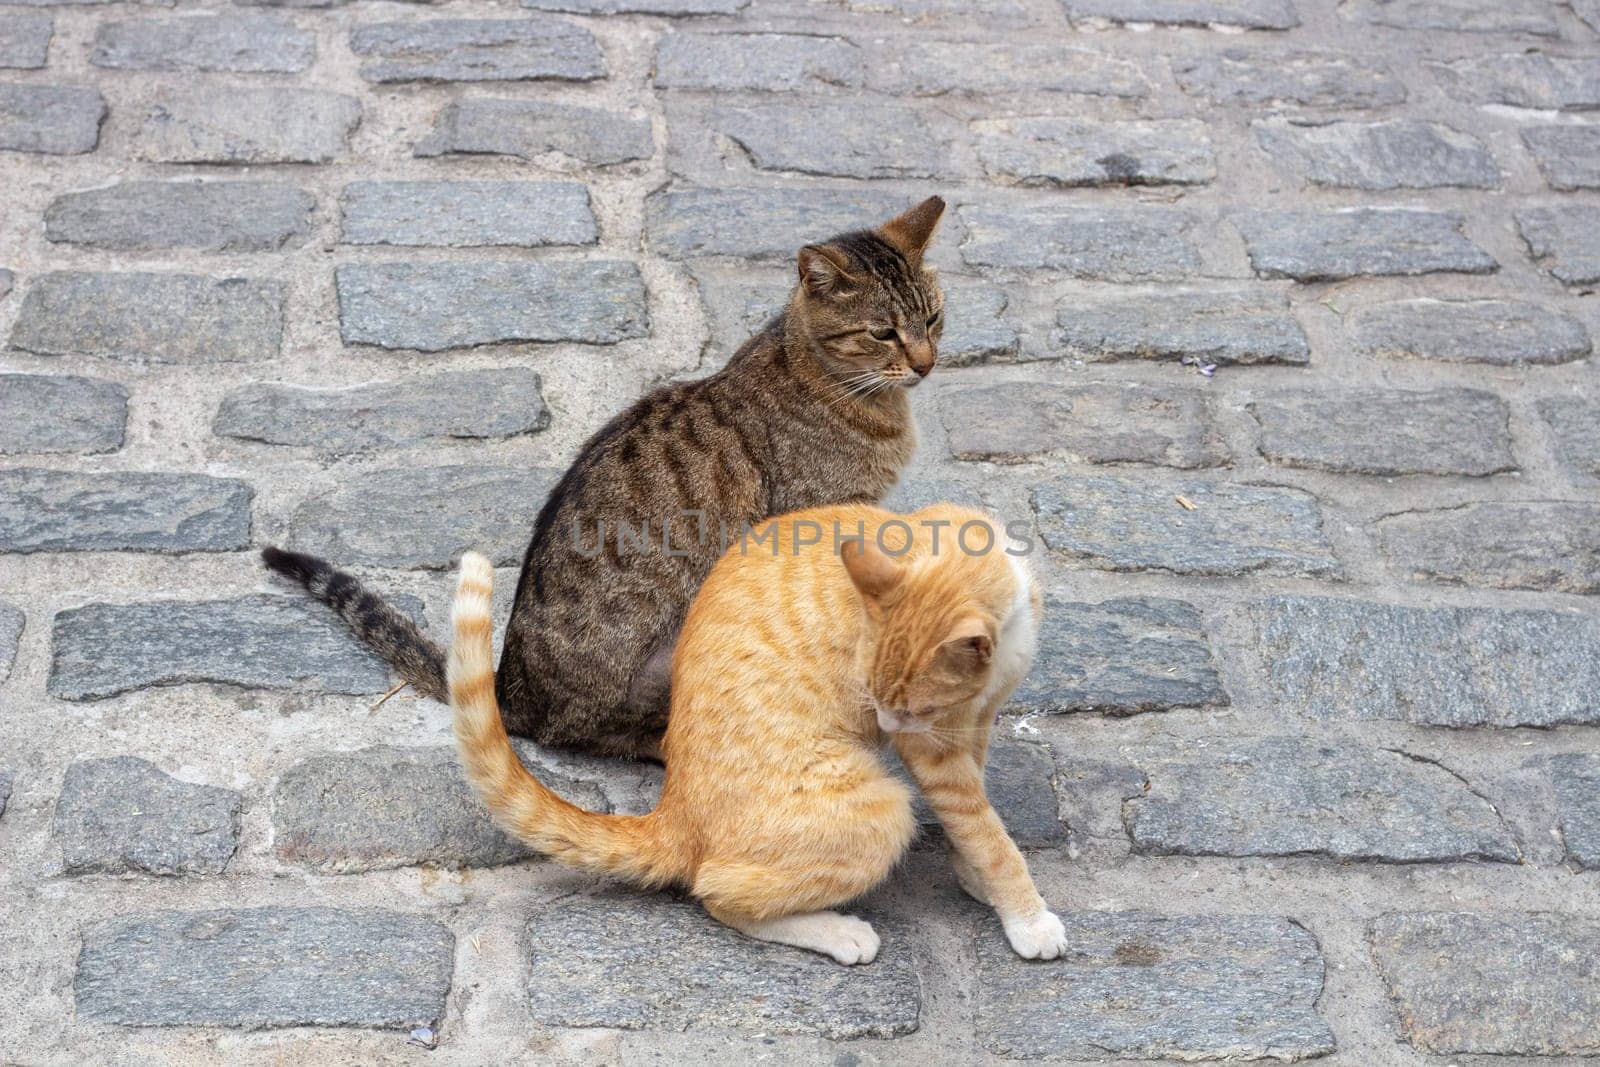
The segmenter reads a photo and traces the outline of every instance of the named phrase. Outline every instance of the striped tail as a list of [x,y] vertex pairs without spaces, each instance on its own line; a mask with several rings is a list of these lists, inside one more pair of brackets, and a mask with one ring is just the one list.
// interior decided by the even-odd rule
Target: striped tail
[[488,560],[474,552],[464,555],[452,611],[454,637],[446,667],[458,752],[469,780],[499,826],[536,850],[569,866],[619,876],[653,887],[688,880],[689,862],[666,838],[657,812],[642,817],[591,813],[564,800],[538,781],[519,760],[504,728],[496,698],[492,650],[492,567]]

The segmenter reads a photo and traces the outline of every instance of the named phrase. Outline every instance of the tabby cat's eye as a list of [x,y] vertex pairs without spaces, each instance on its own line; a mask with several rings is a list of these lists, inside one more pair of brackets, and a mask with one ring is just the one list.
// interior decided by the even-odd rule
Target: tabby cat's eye
[[931,328],[938,324],[942,316],[942,311],[936,311],[927,319],[927,326]]
[[897,336],[897,332],[895,328],[891,327],[870,328],[869,333],[872,338],[879,341],[891,341]]

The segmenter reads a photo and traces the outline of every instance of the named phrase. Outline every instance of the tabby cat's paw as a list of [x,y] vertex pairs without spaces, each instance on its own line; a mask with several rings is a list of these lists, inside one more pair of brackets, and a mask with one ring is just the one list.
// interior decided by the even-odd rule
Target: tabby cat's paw
[[1057,959],[1066,952],[1067,940],[1063,923],[1055,914],[1047,910],[1043,910],[1031,916],[1003,920],[1003,926],[1009,942],[1018,955],[1026,959]]
[[873,962],[880,948],[880,938],[868,922],[852,916],[835,914],[829,917],[827,935],[822,951],[831,956],[838,962],[845,965],[865,964]]

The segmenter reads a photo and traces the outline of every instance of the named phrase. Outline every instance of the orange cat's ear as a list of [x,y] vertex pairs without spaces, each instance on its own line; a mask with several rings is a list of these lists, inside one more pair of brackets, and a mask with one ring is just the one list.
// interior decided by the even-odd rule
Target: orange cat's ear
[[947,634],[940,646],[940,653],[949,661],[970,671],[983,667],[991,660],[994,648],[993,627],[988,620],[978,615],[969,615],[958,621]]
[[895,589],[903,578],[903,568],[896,560],[871,541],[862,539],[845,541],[840,550],[841,559],[855,587],[868,602],[880,599]]
[[798,255],[799,282],[814,296],[825,296],[849,287],[856,281],[849,272],[849,261],[839,250],[823,245],[811,245],[802,248]]
[[914,262],[918,261],[933,238],[946,207],[945,201],[937,196],[933,196],[893,219],[883,224],[877,232]]

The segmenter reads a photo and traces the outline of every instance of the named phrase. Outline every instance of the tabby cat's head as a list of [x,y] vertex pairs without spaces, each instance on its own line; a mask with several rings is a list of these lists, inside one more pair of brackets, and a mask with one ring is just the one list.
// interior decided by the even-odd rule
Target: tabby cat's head
[[933,370],[943,323],[943,295],[933,270],[923,266],[923,257],[946,207],[937,195],[872,230],[850,232],[801,249],[798,256],[799,289],[794,307],[827,370],[854,394],[866,394],[895,386],[912,387]]

